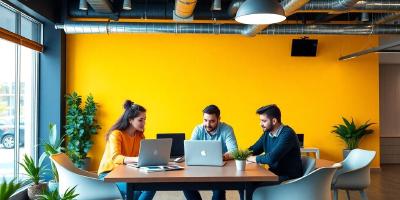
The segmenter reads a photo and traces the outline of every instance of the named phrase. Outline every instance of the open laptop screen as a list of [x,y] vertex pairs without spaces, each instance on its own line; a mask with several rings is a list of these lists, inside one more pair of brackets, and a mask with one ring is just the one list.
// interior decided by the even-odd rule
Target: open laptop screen
[[184,156],[184,146],[185,134],[183,133],[158,133],[157,135],[157,139],[168,138],[172,138],[171,156],[173,158]]

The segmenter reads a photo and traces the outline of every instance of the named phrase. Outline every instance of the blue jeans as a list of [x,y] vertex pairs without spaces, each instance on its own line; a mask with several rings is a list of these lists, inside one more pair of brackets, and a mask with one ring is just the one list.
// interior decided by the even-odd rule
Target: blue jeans
[[[201,200],[201,197],[199,192],[195,190],[184,190],[183,192],[186,199],[189,200]],[[213,190],[212,200],[224,200],[226,199],[225,194],[225,190]]]
[[[156,191],[128,191],[130,192],[134,192],[134,200],[152,200],[155,195]],[[124,200],[125,198],[126,200],[127,188],[127,183],[123,182],[117,182],[116,184]],[[101,173],[98,177],[99,180],[104,180],[104,177],[109,173]]]

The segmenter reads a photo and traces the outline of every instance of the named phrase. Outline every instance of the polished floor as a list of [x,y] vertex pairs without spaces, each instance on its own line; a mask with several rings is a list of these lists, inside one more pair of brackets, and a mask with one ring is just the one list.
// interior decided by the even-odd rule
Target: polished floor
[[[367,191],[369,200],[400,200],[400,165],[382,165],[380,171],[371,171],[371,184]],[[157,193],[154,199],[157,200],[179,200],[184,199],[182,192],[177,192],[173,191],[171,192],[157,192]],[[227,200],[239,200],[239,196],[237,191],[227,191]],[[201,194],[204,200],[208,200],[211,199],[211,192],[206,191],[202,191]],[[352,200],[359,200],[361,199],[358,192],[351,192],[350,195]],[[338,199],[344,200],[346,199],[345,192],[341,191]]]

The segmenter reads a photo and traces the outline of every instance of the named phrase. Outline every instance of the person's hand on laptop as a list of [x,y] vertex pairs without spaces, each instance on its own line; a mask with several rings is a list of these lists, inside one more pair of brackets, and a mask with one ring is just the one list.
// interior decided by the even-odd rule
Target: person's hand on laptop
[[256,163],[256,156],[251,156],[247,158],[247,161],[252,163]]
[[138,157],[125,157],[124,160],[124,164],[135,163],[139,162],[138,161]]
[[229,152],[228,152],[224,154],[223,157],[223,161],[232,160],[233,158]]

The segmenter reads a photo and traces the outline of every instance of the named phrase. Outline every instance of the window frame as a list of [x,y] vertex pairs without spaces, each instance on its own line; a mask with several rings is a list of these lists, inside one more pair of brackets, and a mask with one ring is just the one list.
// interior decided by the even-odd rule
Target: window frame
[[[43,23],[18,10],[11,6],[0,0],[0,6],[1,6],[15,13],[15,24],[16,28],[15,33],[12,32],[0,27],[0,33],[6,32],[7,36],[11,36],[11,40],[8,38],[0,37],[0,38],[10,42],[15,43],[15,64],[14,69],[15,75],[14,79],[15,83],[15,88],[13,92],[15,92],[15,97],[14,102],[15,106],[13,114],[14,118],[14,128],[15,132],[14,137],[14,164],[13,177],[19,179],[20,177],[20,167],[18,163],[20,160],[20,148],[19,144],[20,140],[21,104],[21,84],[22,56],[21,54],[23,46],[32,50],[33,56],[32,82],[28,83],[32,86],[32,97],[30,106],[32,106],[32,141],[24,141],[32,143],[34,149],[28,149],[24,151],[31,152],[35,162],[37,165],[38,159],[38,142],[39,134],[38,136],[39,117],[38,113],[39,105],[39,70],[40,66],[39,53],[43,51]],[[39,32],[36,39],[40,41],[37,42],[21,36],[21,19],[24,18],[37,25],[38,30]],[[26,83],[24,87],[28,87]]]

